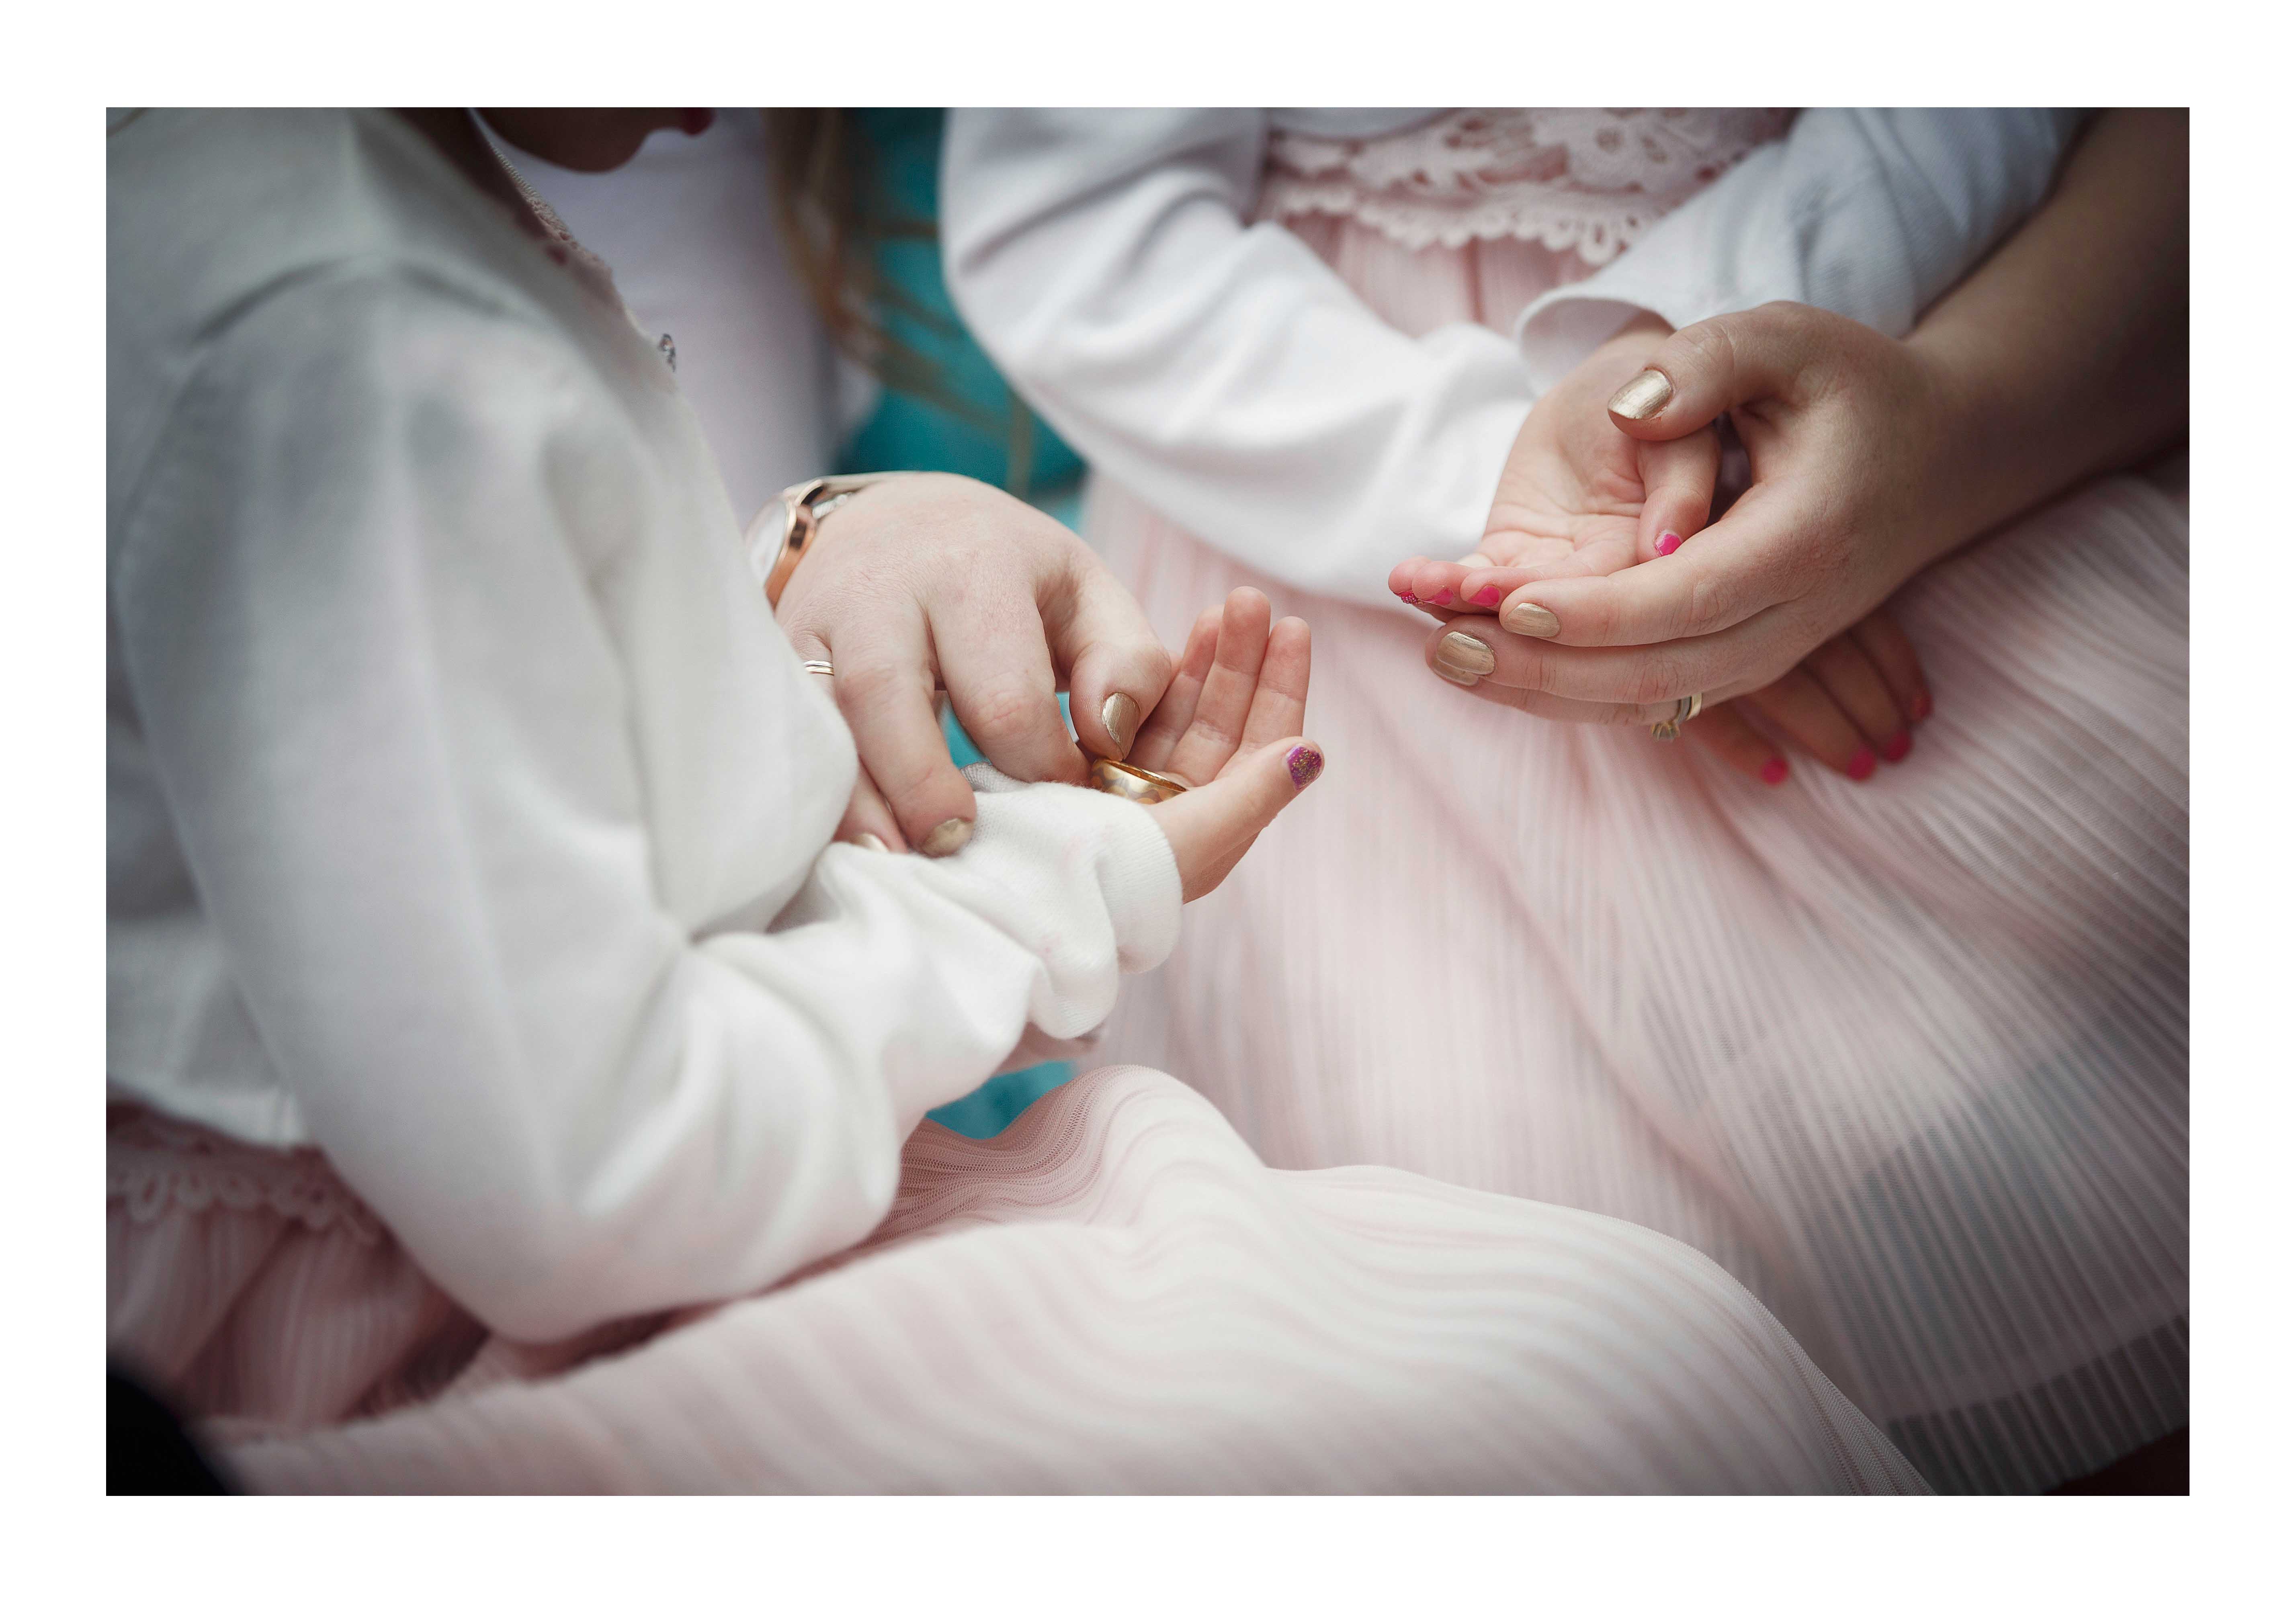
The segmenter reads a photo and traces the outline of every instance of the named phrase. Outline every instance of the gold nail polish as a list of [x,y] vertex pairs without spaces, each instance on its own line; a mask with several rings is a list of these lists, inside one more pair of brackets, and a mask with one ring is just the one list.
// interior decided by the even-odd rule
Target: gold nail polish
[[1141,716],[1137,704],[1128,694],[1119,692],[1110,694],[1103,702],[1100,715],[1104,730],[1114,743],[1119,757],[1128,752],[1138,730]]
[[1446,634],[1436,651],[1437,663],[1458,671],[1479,676],[1491,673],[1496,667],[1497,659],[1492,649],[1475,636],[1456,631]]
[[1560,634],[1560,620],[1551,611],[1533,602],[1525,602],[1512,607],[1501,618],[1502,626],[1512,633],[1539,638],[1551,638]]
[[927,834],[917,849],[925,855],[938,857],[949,855],[960,850],[970,839],[973,832],[973,823],[959,817],[944,821]]
[[1608,402],[1608,410],[1622,417],[1635,421],[1645,421],[1653,416],[1665,406],[1674,395],[1674,387],[1665,373],[1652,368],[1640,373],[1622,386]]
[[857,834],[855,844],[867,850],[879,853],[890,853],[890,848],[881,838],[871,832],[863,831]]
[[1432,665],[1433,670],[1438,675],[1455,684],[1472,688],[1480,683],[1480,675],[1453,667],[1439,659]]

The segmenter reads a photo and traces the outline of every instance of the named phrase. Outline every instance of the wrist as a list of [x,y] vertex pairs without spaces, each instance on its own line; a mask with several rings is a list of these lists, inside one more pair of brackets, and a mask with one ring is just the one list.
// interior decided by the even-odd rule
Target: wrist
[[1912,401],[1898,413],[1915,432],[1916,494],[1913,503],[1924,509],[1910,535],[1902,580],[1944,558],[2009,516],[2023,503],[2017,470],[2016,429],[2013,410],[1993,389],[1982,362],[1947,340],[1921,340],[1918,333],[1902,342]]
[[824,538],[831,516],[871,487],[890,479],[906,477],[897,472],[821,477],[785,488],[758,517],[747,539],[754,569],[758,574],[769,607],[777,610],[801,562]]
[[1942,556],[2031,505],[2054,487],[2046,473],[2048,453],[2035,426],[2051,414],[2049,397],[2021,393],[2013,366],[1998,361],[2000,342],[1981,329],[1964,329],[1941,319],[1935,327],[1919,328],[1902,343],[1923,386],[1938,478],[1951,488],[1949,530],[1939,530],[1945,544],[1933,556]]

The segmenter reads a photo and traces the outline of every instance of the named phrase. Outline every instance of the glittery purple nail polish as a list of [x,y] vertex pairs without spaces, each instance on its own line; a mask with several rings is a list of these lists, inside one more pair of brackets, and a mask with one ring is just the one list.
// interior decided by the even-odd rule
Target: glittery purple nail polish
[[1324,765],[1324,757],[1320,752],[1310,747],[1303,745],[1294,748],[1288,756],[1287,767],[1296,789],[1303,789],[1319,776]]

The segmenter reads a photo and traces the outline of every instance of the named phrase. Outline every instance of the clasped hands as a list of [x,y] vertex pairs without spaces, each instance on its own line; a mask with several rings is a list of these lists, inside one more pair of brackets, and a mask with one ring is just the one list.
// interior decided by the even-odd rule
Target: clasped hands
[[[1054,520],[991,487],[961,476],[922,473],[873,484],[828,517],[782,593],[776,614],[799,658],[833,666],[826,682],[852,732],[861,765],[838,839],[947,856],[971,838],[976,798],[947,753],[937,715],[942,695],[991,764],[1019,780],[1084,783],[1090,753],[1182,776],[1192,789],[1151,810],[1171,847],[1186,900],[1214,889],[1273,817],[1322,772],[1323,754],[1302,736],[1309,671],[1308,626],[1296,618],[1273,622],[1266,596],[1241,588],[1199,617],[1177,665],[1158,640],[1136,601],[1082,541]],[[1068,690],[1076,732],[1071,739],[1055,698]]]
[[[1510,455],[1479,548],[1462,562],[1411,559],[1392,571],[1390,590],[1441,624],[1426,642],[1430,669],[1480,698],[1554,719],[1651,726],[1672,717],[1679,699],[1702,692],[1707,711],[1684,730],[1748,775],[1777,785],[1790,773],[1781,733],[1855,781],[1906,756],[1932,701],[1912,645],[1880,605],[1901,583],[1953,544],[1954,518],[1939,511],[1948,457],[1940,440],[1949,388],[1914,346],[1809,307],[1779,304],[1671,331],[1655,317],[1637,318],[1538,401]],[[1726,413],[1746,449],[1752,483],[1710,527],[1723,446],[1712,424]]]
[[[1440,623],[1426,642],[1429,667],[1472,695],[1549,718],[1653,726],[1695,691],[1708,708],[1685,732],[1766,784],[1788,777],[1783,735],[1855,780],[1905,756],[1931,700],[1913,648],[1880,605],[1902,582],[1969,533],[1950,491],[1952,385],[1914,346],[1808,307],[1778,305],[1670,331],[1649,319],[1620,332],[1537,403],[1513,448],[1478,551],[1461,562],[1414,559],[1395,569],[1390,588]],[[1246,588],[1204,611],[1176,665],[1127,591],[1073,533],[1004,494],[956,475],[921,474],[876,485],[839,510],[791,581],[776,611],[799,656],[834,663],[831,690],[853,732],[862,766],[839,838],[939,855],[960,848],[976,816],[972,794],[946,753],[937,717],[942,694],[991,763],[1019,779],[1083,783],[1090,752],[1181,774],[1196,789],[1156,807],[1190,897],[1210,890],[1323,763],[1302,734],[1309,664],[1308,629]],[[1746,448],[1752,483],[1710,527],[1722,449],[1710,423],[1727,413]],[[1054,698],[1071,692],[1073,740]]]

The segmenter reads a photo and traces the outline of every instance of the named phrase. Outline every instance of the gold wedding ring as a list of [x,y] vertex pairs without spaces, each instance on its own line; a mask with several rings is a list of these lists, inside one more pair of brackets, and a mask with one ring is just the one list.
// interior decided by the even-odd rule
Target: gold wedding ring
[[802,661],[800,666],[806,672],[824,677],[833,677],[833,665],[826,660],[813,659]]
[[1673,716],[1664,722],[1653,724],[1651,728],[1653,738],[1662,742],[1674,741],[1679,735],[1681,725],[1698,716],[1702,709],[1702,692],[1694,692],[1689,695],[1679,699]]
[[1147,806],[1168,800],[1191,789],[1188,782],[1175,775],[1145,769],[1112,758],[1091,756],[1087,778],[1092,788]]

